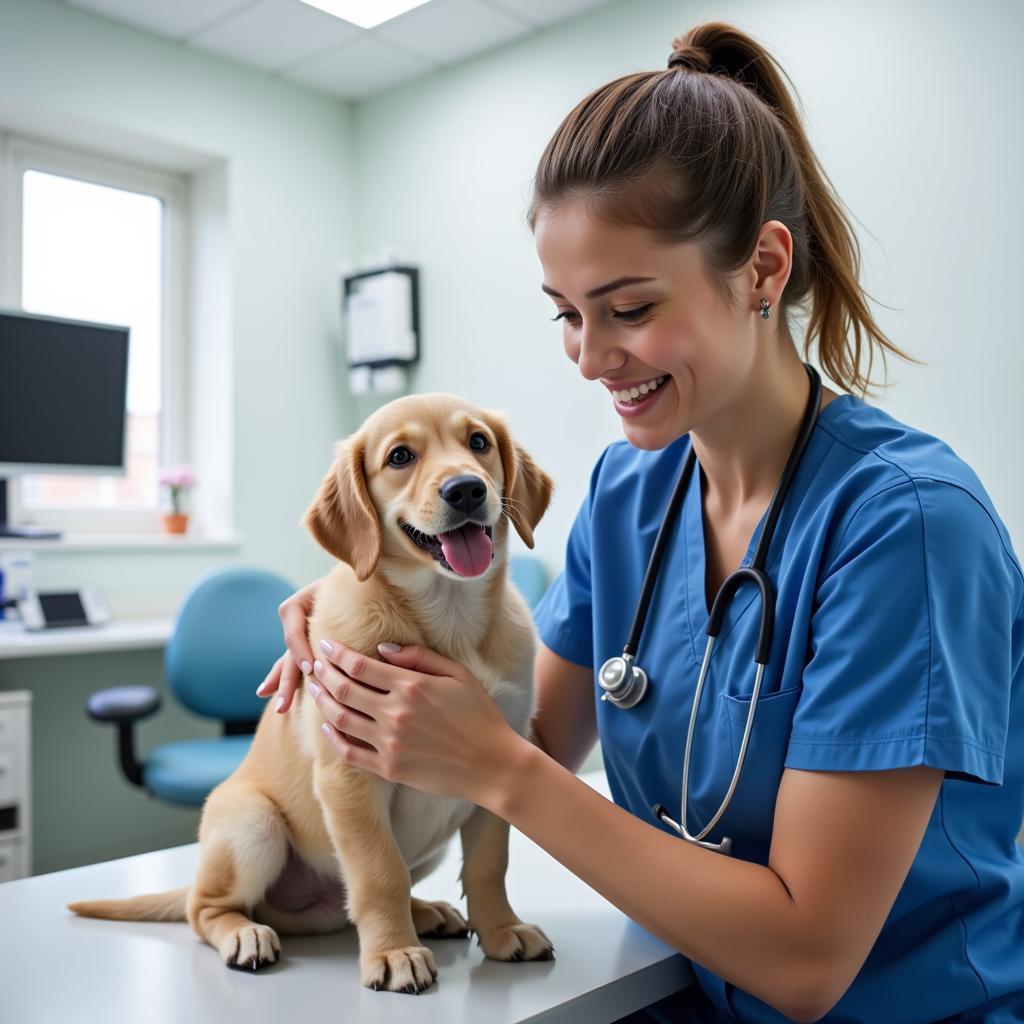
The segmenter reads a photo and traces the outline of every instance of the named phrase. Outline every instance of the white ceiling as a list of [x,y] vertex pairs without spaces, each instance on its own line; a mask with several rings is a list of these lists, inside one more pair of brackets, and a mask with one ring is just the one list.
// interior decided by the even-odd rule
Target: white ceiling
[[65,0],[67,4],[123,21],[181,42],[345,98],[356,99],[460,60],[608,2],[604,0],[433,0],[369,30],[357,27],[296,0]]

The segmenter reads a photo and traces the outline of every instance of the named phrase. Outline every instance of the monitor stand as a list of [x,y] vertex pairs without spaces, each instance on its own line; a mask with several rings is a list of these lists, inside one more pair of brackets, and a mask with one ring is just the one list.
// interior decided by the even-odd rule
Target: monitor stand
[[0,538],[39,539],[59,539],[63,534],[59,531],[47,528],[28,526],[15,526],[7,523],[8,508],[7,499],[7,479],[0,476]]

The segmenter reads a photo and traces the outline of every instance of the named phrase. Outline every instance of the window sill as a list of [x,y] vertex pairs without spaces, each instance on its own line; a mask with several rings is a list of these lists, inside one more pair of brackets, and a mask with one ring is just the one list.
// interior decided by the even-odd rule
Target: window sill
[[212,537],[186,534],[182,535],[151,533],[79,533],[65,531],[62,537],[54,539],[0,537],[0,551],[11,550],[32,550],[37,552],[56,551],[62,554],[75,551],[115,550],[119,551],[138,550],[153,551],[210,550],[241,549],[241,540],[236,534]]

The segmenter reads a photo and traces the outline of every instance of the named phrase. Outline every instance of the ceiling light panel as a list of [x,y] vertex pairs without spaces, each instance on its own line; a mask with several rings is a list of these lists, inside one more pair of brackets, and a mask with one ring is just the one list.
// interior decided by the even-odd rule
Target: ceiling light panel
[[302,2],[345,20],[363,28],[371,28],[428,2],[428,0],[302,0]]

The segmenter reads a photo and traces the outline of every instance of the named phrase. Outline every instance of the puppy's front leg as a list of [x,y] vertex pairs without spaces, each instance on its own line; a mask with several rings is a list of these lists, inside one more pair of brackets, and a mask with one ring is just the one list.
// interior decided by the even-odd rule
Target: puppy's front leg
[[539,926],[522,922],[509,905],[505,887],[505,878],[508,862],[509,824],[485,808],[477,807],[461,828],[463,865],[459,875],[467,901],[469,927],[478,934],[478,941],[487,957],[505,961],[553,959],[553,945]]
[[325,824],[341,866],[347,893],[347,913],[358,929],[361,979],[365,987],[417,994],[431,985],[438,975],[431,950],[418,943],[411,911],[411,884],[409,870],[395,840],[390,824],[389,805],[393,786],[372,773],[349,766],[325,765],[318,760],[314,767],[314,789],[323,807]]

